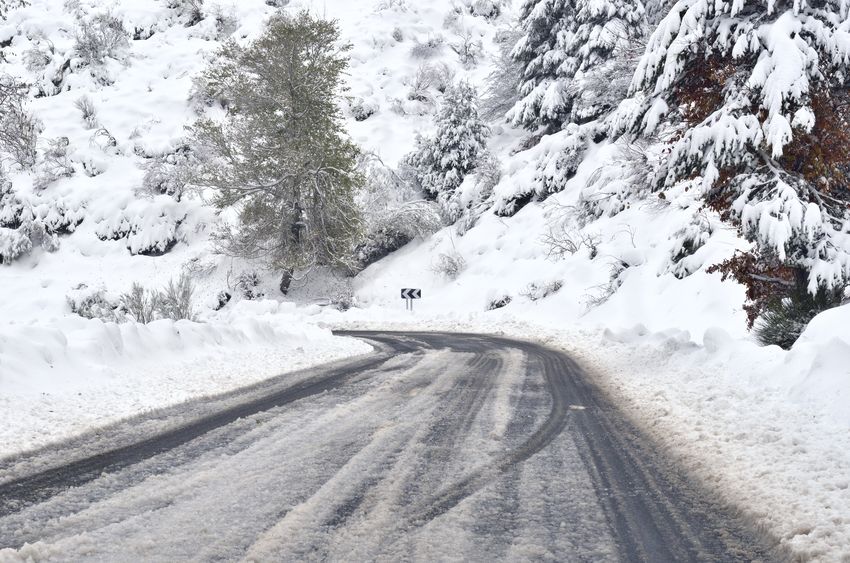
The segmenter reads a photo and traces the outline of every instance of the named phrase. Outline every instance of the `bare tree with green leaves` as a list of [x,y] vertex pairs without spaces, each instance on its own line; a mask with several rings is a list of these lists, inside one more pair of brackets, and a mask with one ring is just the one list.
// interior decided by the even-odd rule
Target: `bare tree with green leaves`
[[337,22],[317,19],[305,12],[294,16],[278,15],[271,19],[261,37],[243,48],[232,41],[224,46],[199,82],[211,99],[222,100],[227,113],[223,119],[200,119],[191,129],[198,152],[203,155],[199,182],[217,189],[216,205],[239,210],[239,223],[221,234],[222,249],[234,255],[266,261],[269,266],[282,272],[280,290],[287,293],[294,271],[303,271],[317,265],[351,268],[354,264],[354,246],[362,226],[353,197],[364,181],[355,166],[359,150],[345,134],[338,105],[350,45],[340,43]]

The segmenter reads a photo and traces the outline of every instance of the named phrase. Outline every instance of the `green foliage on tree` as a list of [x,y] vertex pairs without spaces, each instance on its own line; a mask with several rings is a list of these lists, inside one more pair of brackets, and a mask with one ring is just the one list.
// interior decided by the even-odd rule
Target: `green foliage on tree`
[[362,226],[353,195],[364,183],[355,166],[359,150],[346,136],[337,103],[342,90],[342,77],[347,68],[350,45],[340,43],[337,22],[315,19],[305,11],[295,16],[276,15],[259,38],[245,47],[229,42],[202,76],[201,86],[212,99],[221,100],[226,110],[223,119],[201,119],[191,128],[198,151],[204,156],[200,172],[200,183],[216,188],[216,206],[238,210],[239,224],[221,235],[222,247],[231,254],[265,260],[270,267],[283,271],[281,290],[286,293],[293,272],[321,265],[350,268],[353,264],[353,248]]

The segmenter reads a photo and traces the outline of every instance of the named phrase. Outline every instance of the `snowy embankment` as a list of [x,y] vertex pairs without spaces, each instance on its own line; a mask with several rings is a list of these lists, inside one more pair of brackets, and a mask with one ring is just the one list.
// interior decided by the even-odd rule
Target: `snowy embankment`
[[0,327],[0,456],[39,447],[143,412],[242,387],[270,377],[370,351],[371,347],[357,340],[337,337],[307,321],[294,307],[270,302],[243,303],[226,315],[207,323],[162,320],[146,325],[133,323],[119,324],[69,317],[46,327],[13,325]]

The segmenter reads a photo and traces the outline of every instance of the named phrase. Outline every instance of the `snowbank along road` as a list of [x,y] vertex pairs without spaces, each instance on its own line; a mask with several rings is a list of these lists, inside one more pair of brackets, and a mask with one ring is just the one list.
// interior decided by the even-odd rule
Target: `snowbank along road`
[[452,558],[475,560],[620,560],[667,561],[771,559],[772,553],[738,521],[713,504],[672,467],[591,386],[575,363],[560,353],[528,343],[487,336],[428,333],[409,334],[360,332],[347,334],[369,340],[377,349],[372,355],[273,380],[226,396],[165,410],[60,447],[2,461],[0,471],[0,561],[34,560],[151,561],[200,560],[428,560]]

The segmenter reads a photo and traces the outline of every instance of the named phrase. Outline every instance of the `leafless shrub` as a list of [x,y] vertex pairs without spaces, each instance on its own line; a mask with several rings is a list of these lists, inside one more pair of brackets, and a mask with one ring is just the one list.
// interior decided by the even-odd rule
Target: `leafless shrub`
[[452,83],[454,78],[454,73],[448,65],[444,64],[425,64],[418,67],[416,72],[409,82],[410,90],[408,94],[408,99],[428,103],[434,103],[433,89],[441,93],[445,92]]
[[176,282],[172,279],[161,291],[146,289],[138,283],[134,283],[130,292],[123,294],[120,298],[120,305],[119,309],[132,319],[139,323],[146,324],[158,319],[185,320],[195,320],[194,293],[194,286],[189,276],[182,273]]
[[108,12],[106,13],[98,14],[88,20],[84,20],[79,23],[76,35],[75,53],[89,65],[102,64],[106,58],[115,57],[118,53],[129,45],[129,34],[119,19]]
[[435,262],[431,268],[433,272],[450,280],[456,279],[466,267],[466,262],[462,255],[455,250],[439,254]]
[[130,292],[121,295],[120,300],[120,310],[137,322],[139,323],[146,324],[155,320],[158,307],[159,294],[154,291],[147,290],[140,284],[134,282]]
[[167,318],[173,320],[195,320],[196,317],[194,309],[194,285],[190,277],[183,273],[176,281],[170,279],[165,287],[159,294],[157,305],[157,311],[162,318]]
[[605,283],[590,288],[588,293],[584,297],[585,306],[589,309],[597,307],[608,301],[616,292],[622,284],[621,274],[630,266],[624,262],[617,260],[611,264],[609,276],[609,280]]
[[93,129],[98,126],[97,113],[94,103],[89,96],[85,95],[75,101],[74,105],[81,113],[82,118],[88,129]]
[[595,258],[598,254],[598,248],[602,241],[601,236],[597,233],[588,233],[576,229],[557,227],[553,227],[542,237],[541,241],[547,249],[547,258],[555,260],[563,259],[566,255],[574,255],[583,248],[588,250],[591,259]]
[[26,86],[9,75],[0,76],[0,149],[7,158],[22,168],[28,169],[35,165],[37,157],[37,148],[38,136],[43,128],[42,124],[25,109],[26,97]]

